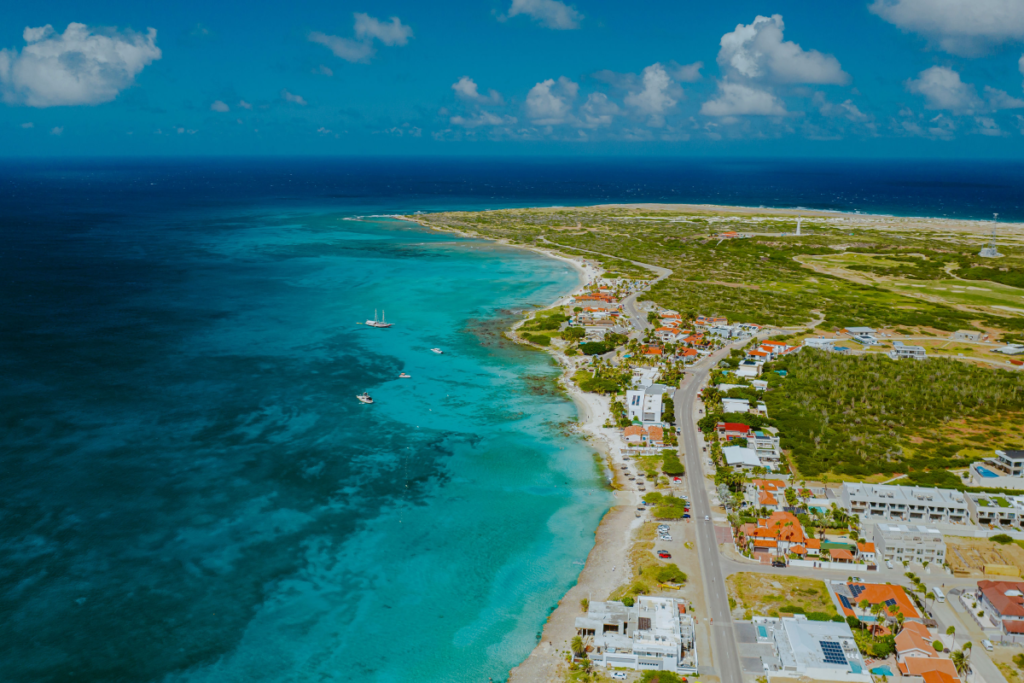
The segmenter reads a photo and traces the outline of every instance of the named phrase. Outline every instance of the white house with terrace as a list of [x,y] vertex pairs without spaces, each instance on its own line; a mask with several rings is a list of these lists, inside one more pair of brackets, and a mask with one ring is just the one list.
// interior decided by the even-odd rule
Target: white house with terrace
[[575,618],[576,632],[592,650],[587,655],[595,665],[607,667],[622,667],[637,670],[662,670],[685,674],[697,673],[698,661],[693,617],[685,613],[682,603],[671,598],[640,596],[631,608],[618,601],[596,602],[589,603],[587,615]]
[[970,517],[965,494],[955,490],[891,485],[875,485],[855,483],[844,483],[840,493],[842,507],[849,513],[858,515],[862,518],[872,518],[877,520],[926,524],[941,522],[953,524],[970,524]]

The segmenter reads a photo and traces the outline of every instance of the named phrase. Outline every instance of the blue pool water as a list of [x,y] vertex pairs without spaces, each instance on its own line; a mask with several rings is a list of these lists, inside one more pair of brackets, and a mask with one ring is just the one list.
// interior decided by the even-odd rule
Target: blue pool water
[[989,478],[996,478],[999,476],[990,470],[984,467],[979,465],[975,465],[976,470],[980,473],[982,477]]
[[893,674],[891,668],[888,666],[880,666],[880,667],[871,668],[870,672],[875,675],[882,675],[891,677]]

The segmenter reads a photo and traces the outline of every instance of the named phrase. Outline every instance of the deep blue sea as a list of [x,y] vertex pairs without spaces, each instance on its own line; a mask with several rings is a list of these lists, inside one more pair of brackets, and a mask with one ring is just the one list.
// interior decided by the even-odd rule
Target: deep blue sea
[[[0,161],[0,679],[7,681],[473,681],[500,680],[531,651],[548,612],[576,578],[610,498],[590,448],[564,430],[576,411],[553,386],[557,371],[545,354],[519,348],[500,337],[516,310],[548,303],[577,285],[577,276],[562,263],[484,242],[428,233],[407,222],[361,216],[420,210],[633,201],[667,201],[819,208],[895,214],[1024,219],[1024,165],[914,162],[375,159]],[[372,315],[381,308],[395,327],[377,331],[358,324]],[[365,389],[377,402],[365,407],[354,398]]]

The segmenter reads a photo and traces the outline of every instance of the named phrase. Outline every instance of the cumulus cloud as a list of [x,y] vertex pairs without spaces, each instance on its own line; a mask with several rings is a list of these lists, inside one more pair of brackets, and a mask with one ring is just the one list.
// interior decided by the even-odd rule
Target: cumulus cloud
[[642,73],[642,87],[640,91],[631,93],[625,97],[624,103],[642,114],[650,116],[650,124],[659,127],[664,125],[664,113],[678,102],[668,94],[674,83],[663,66],[659,62],[645,68]]
[[994,110],[1013,109],[1024,108],[1024,99],[1012,97],[1004,91],[993,88],[989,86],[984,87],[985,96],[988,102],[990,109]]
[[977,126],[976,132],[981,135],[988,136],[1003,136],[1007,135],[998,125],[995,120],[989,117],[975,117],[975,122]]
[[709,116],[722,117],[744,115],[781,116],[786,115],[787,111],[781,101],[770,92],[742,84],[720,80],[716,97],[703,103],[700,113]]
[[669,71],[672,77],[679,82],[689,83],[699,81],[703,78],[700,72],[704,65],[703,61],[699,61],[694,63],[685,65],[670,64]]
[[620,108],[603,93],[591,93],[586,102],[580,108],[581,120],[578,125],[587,128],[596,128],[611,125],[615,116],[621,113]]
[[908,91],[923,96],[926,109],[948,110],[960,114],[969,114],[984,107],[973,84],[963,83],[959,73],[947,67],[934,66],[920,72],[917,79],[909,79],[903,83]]
[[1024,3],[1016,0],[875,0],[869,7],[870,11],[903,30],[920,34],[944,51],[961,56],[978,56],[996,45],[1024,40]]
[[307,106],[307,101],[302,97],[298,95],[293,94],[284,88],[281,92],[281,96],[285,101],[303,106]]
[[21,127],[27,129],[34,128],[34,123],[32,122],[21,123]]
[[353,63],[368,63],[376,52],[373,42],[375,39],[388,46],[404,46],[413,35],[412,27],[402,24],[398,17],[391,17],[390,22],[383,22],[364,13],[354,13],[354,27],[355,39],[336,36],[317,31],[311,32],[308,36],[309,41],[325,46],[338,57]]
[[527,15],[545,27],[558,30],[579,29],[579,22],[583,19],[583,15],[573,8],[558,0],[513,0],[507,15],[499,18],[503,20],[519,15]]
[[252,104],[247,102],[244,100],[240,100],[238,106],[248,110],[251,110],[253,106]]
[[529,117],[536,125],[556,125],[566,122],[569,117],[573,100],[577,96],[579,85],[562,75],[557,81],[550,79],[537,83],[528,93],[526,101],[526,110]]
[[224,102],[220,100],[216,100],[209,106],[212,111],[224,113],[229,111],[230,107]]
[[850,79],[834,56],[825,54],[815,50],[804,50],[795,42],[783,40],[784,23],[781,14],[768,17],[758,15],[751,25],[738,25],[734,31],[723,35],[717,60],[724,73],[748,79],[780,83],[845,84]]
[[485,111],[481,111],[476,115],[471,117],[457,116],[450,117],[450,124],[460,126],[466,128],[476,128],[482,126],[512,125],[517,122],[516,117],[506,115],[501,116]]
[[334,75],[333,70],[326,66],[321,63],[318,67],[313,69],[312,73],[316,74],[323,75],[330,77]]
[[455,83],[451,87],[459,97],[469,101],[484,104],[501,104],[503,101],[502,96],[496,90],[490,89],[487,95],[483,95],[479,92],[478,87],[474,80],[467,76],[463,76]]
[[824,93],[820,92],[814,94],[813,102],[823,116],[832,118],[839,117],[844,118],[857,123],[865,123],[871,120],[871,117],[865,114],[849,99],[841,103],[835,103],[828,101]]
[[387,46],[406,45],[409,38],[413,36],[413,30],[408,25],[403,25],[398,17],[391,17],[389,22],[382,22],[364,13],[354,13],[355,23],[354,29],[356,37],[362,40],[371,40],[375,38]]
[[69,23],[63,34],[57,34],[50,24],[38,28],[26,27],[22,35],[27,45],[19,52],[15,49],[0,49],[0,91],[6,103],[35,107],[95,105],[114,100],[120,92],[134,84],[136,76],[148,65],[163,56],[156,44],[156,29],[149,28],[145,34],[128,31],[119,32],[115,29],[92,29],[82,23]]
[[63,126],[56,126],[51,129],[50,132],[51,135],[59,136],[63,134],[64,128]]

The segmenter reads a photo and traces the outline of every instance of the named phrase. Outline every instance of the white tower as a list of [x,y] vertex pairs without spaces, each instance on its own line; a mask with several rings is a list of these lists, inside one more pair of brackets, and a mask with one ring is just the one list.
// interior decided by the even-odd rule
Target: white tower
[[989,246],[983,247],[979,253],[979,257],[990,258],[998,258],[1003,256],[998,250],[996,246],[996,222],[998,217],[998,213],[993,214],[994,219],[992,231],[992,238]]
[[798,216],[797,219],[797,224],[796,235],[799,236],[801,235],[801,229],[802,217]]

